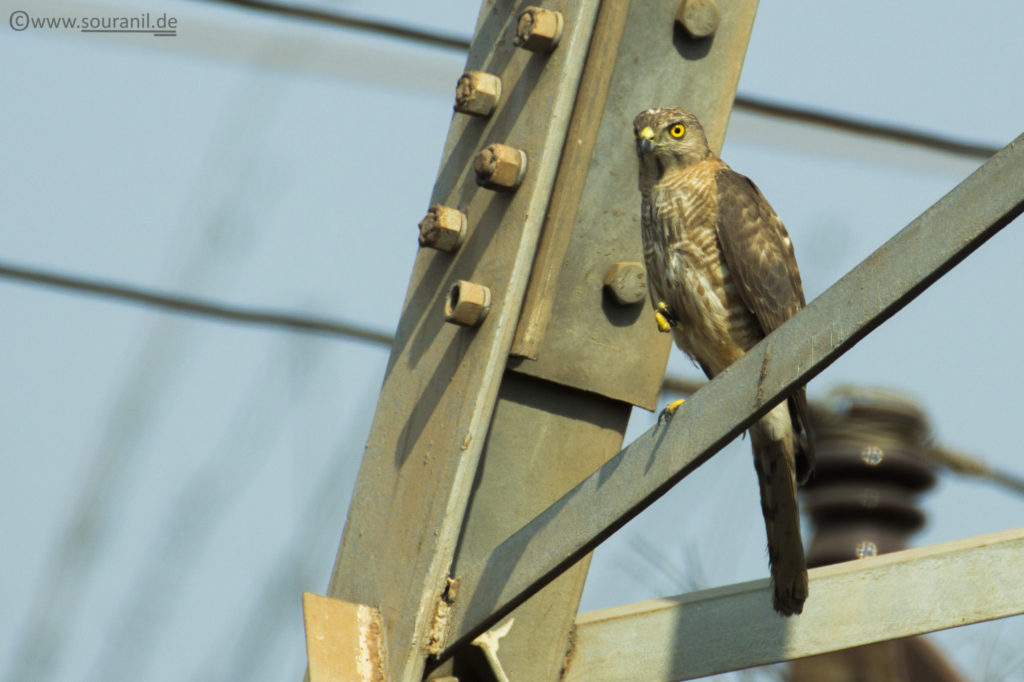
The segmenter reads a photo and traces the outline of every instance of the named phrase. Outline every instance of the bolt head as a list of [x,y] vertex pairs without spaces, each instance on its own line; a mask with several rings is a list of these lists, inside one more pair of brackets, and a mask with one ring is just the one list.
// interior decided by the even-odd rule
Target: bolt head
[[721,18],[721,12],[715,0],[682,0],[678,8],[675,19],[690,36],[695,39],[707,38],[715,33]]
[[458,280],[451,288],[445,300],[445,318],[449,322],[465,326],[479,326],[486,317],[489,311],[491,300],[491,293],[488,287],[470,281]]
[[516,189],[522,181],[526,167],[526,155],[523,151],[501,144],[492,144],[479,153],[474,161],[474,168],[477,184],[488,189],[506,191]]
[[467,221],[465,214],[456,209],[434,203],[429,209],[426,215],[419,223],[419,242],[421,246],[433,248],[448,252],[453,252],[461,245],[466,231]]
[[632,261],[614,263],[608,270],[604,279],[604,287],[619,305],[631,305],[639,303],[644,300],[647,292],[646,270],[640,262]]
[[499,77],[485,72],[477,71],[467,71],[460,78],[457,84],[454,111],[479,116],[490,116],[496,108],[501,94],[501,81]]
[[513,41],[516,46],[538,53],[547,53],[554,49],[561,37],[564,25],[564,17],[560,12],[529,6],[519,16],[516,35]]

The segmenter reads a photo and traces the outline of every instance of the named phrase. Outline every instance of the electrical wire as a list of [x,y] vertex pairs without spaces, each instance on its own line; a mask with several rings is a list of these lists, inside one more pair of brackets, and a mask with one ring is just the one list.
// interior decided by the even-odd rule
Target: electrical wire
[[[394,341],[393,336],[356,325],[328,319],[304,317],[293,313],[272,311],[263,309],[234,307],[223,304],[150,291],[111,283],[63,275],[0,262],[0,277],[42,284],[116,299],[123,302],[138,303],[175,312],[202,316],[228,322],[236,322],[287,328],[295,331],[325,334],[369,342],[390,347]],[[1024,493],[1024,480],[1009,473],[991,470],[979,460],[952,451],[936,449],[934,461],[960,474],[991,480],[1018,493]],[[707,382],[667,374],[661,384],[661,392],[683,395],[692,395]]]
[[[136,303],[180,313],[197,315],[222,321],[281,327],[296,331],[324,334],[369,342],[390,347],[394,341],[393,336],[356,325],[329,319],[304,317],[294,313],[271,311],[265,309],[243,308],[135,288],[122,285],[53,273],[0,262],[0,277],[36,283],[89,294],[103,296],[129,303]],[[982,466],[981,462],[961,454],[957,458],[949,451],[942,450],[943,457],[935,456],[937,462],[958,473],[991,480],[1019,493],[1024,492],[1024,481],[1009,473],[977,468]],[[668,374],[663,380],[660,392],[691,396],[707,382]]]
[[[78,293],[91,294],[114,299],[124,303],[145,305],[177,313],[196,315],[221,321],[280,327],[295,331],[317,333],[364,341],[390,347],[395,340],[392,335],[336,320],[305,317],[294,313],[252,308],[243,308],[207,301],[90,279],[70,276],[8,263],[0,262],[0,277],[50,286]],[[692,395],[705,383],[674,376],[666,376],[662,385],[662,392]]]
[[[934,443],[930,443],[917,449],[915,454],[927,461],[949,471],[958,476],[974,478],[991,482],[1010,492],[1024,496],[1024,477],[1013,472],[995,468],[978,457]],[[690,396],[706,385],[707,381],[690,379],[669,375],[664,378],[661,388],[662,393]],[[823,401],[811,401],[809,406],[811,411],[812,424],[835,418],[836,410],[831,399]],[[877,402],[884,393],[879,390],[871,390],[870,394]],[[897,409],[902,404],[894,402],[888,406],[891,414],[893,409]],[[923,420],[924,416],[916,405],[911,408],[919,413]],[[847,395],[834,388],[832,394]],[[928,440],[927,434],[920,434],[923,440]],[[856,389],[866,393],[870,389]],[[841,389],[847,391],[854,389]]]
[[445,35],[431,31],[403,26],[384,21],[364,19],[351,15],[325,11],[316,7],[294,5],[258,0],[207,0],[205,1],[235,6],[294,18],[307,20],[394,37],[433,46],[462,50],[468,50],[471,41],[462,37]]
[[795,106],[776,103],[746,95],[737,95],[734,101],[734,108],[765,116],[829,128],[847,133],[878,138],[888,141],[922,147],[935,151],[987,159],[999,151],[998,147],[949,138],[922,132],[905,127],[869,122],[850,117],[801,108]]
[[0,263],[0,277],[35,283],[137,303],[159,308],[209,317],[225,321],[282,327],[299,331],[335,335],[389,346],[393,341],[393,336],[356,325],[329,319],[305,317],[291,313],[252,308],[245,308],[147,290],[114,283],[60,274],[7,263]]
[[[940,152],[987,159],[996,153],[1000,147],[940,136],[905,127],[866,121],[853,117],[774,102],[738,93],[734,101],[734,108],[756,114],[798,123],[814,125],[845,133],[877,138],[892,142],[916,146]],[[446,35],[425,29],[419,29],[379,20],[370,20],[313,7],[258,0],[204,0],[210,3],[223,4],[307,20],[399,38],[409,41],[452,49],[468,50],[472,43],[468,38]]]

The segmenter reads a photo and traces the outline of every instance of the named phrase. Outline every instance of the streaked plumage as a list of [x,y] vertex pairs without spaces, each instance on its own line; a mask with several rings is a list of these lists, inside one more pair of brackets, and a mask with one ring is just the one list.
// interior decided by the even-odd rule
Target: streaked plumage
[[[692,114],[676,107],[642,111],[633,122],[640,164],[641,224],[649,287],[654,304],[663,303],[677,345],[702,367],[711,379],[806,305],[792,244],[780,219],[754,184],[747,178],[733,171],[709,149],[702,127]],[[800,534],[796,492],[797,475],[803,481],[813,466],[813,454],[807,441],[808,419],[805,391],[802,387],[751,427],[750,431],[765,520],[776,610],[784,616],[800,612],[807,593],[807,574]]]

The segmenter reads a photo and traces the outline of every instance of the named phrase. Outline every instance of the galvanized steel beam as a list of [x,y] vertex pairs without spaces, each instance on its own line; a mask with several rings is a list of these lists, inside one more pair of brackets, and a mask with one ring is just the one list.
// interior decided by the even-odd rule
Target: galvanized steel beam
[[455,575],[461,593],[474,596],[451,604],[451,629],[444,654],[483,631],[638,514],[778,402],[794,385],[805,383],[914,298],[1024,210],[1024,134],[1001,151],[799,313],[686,402],[667,425],[653,427],[495,549],[487,558]]
[[[487,557],[502,541],[568,491],[621,449],[629,415],[629,406],[592,393],[571,389],[506,371],[479,465],[452,570],[453,575]],[[502,668],[511,680],[556,680],[563,665],[589,566],[589,554],[513,611],[500,627],[507,627],[497,648],[487,656],[499,659]],[[449,674],[471,679],[484,660],[477,646],[464,648],[452,661],[430,671],[430,676]],[[453,599],[473,598],[456,591]]]
[[[489,117],[454,114],[431,202],[462,213],[462,238],[437,242],[439,223],[456,214],[434,209],[423,224],[422,248],[416,260],[327,596],[379,610],[387,644],[384,671],[388,680],[421,680],[429,650],[437,645],[436,633],[444,622],[447,579],[480,453],[484,444],[548,203],[597,9],[597,0],[551,3],[564,15],[557,47],[543,55],[515,46],[528,1],[483,3],[465,70],[485,72],[501,78],[500,103]],[[470,100],[473,94],[460,88],[460,99]],[[401,158],[381,162],[402,164]]]
[[1024,613],[1024,582],[1020,579],[1024,556],[1024,527],[810,570],[810,597],[800,617],[782,620],[772,612],[769,579],[765,579],[582,614],[578,617],[574,651],[568,659],[564,682],[611,682],[624,679],[683,680],[825,653]]

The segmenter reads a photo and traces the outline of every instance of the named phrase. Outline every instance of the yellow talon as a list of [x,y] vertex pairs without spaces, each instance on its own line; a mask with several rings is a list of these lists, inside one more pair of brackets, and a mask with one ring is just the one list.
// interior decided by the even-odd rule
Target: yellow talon
[[659,301],[654,314],[658,327],[661,332],[667,332],[671,331],[673,327],[678,326],[678,322],[674,320],[674,318],[669,311],[666,304],[662,301]]
[[685,399],[678,399],[667,404],[660,414],[658,421],[659,424],[671,418],[685,401]]

